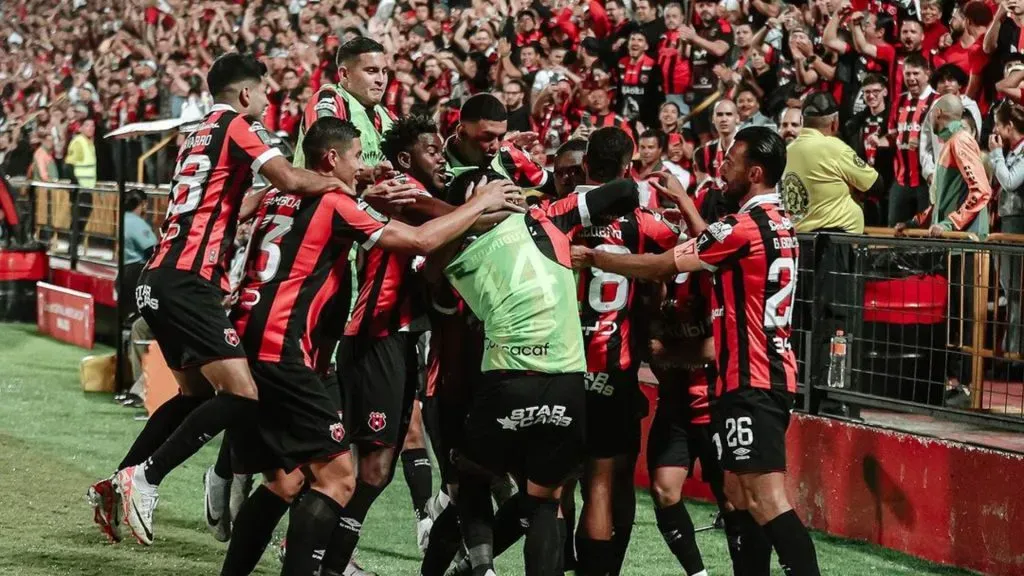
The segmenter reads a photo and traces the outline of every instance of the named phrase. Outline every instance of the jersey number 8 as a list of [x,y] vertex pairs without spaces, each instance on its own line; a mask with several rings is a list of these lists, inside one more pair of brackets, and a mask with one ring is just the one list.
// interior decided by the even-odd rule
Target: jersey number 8
[[[590,283],[588,294],[589,305],[595,312],[604,313],[622,310],[627,304],[629,292],[629,282],[627,278],[618,274],[610,273],[595,267],[592,270],[593,277]],[[628,247],[620,245],[603,244],[597,246],[595,250],[616,254],[631,254]],[[612,298],[606,301],[604,297],[605,285],[613,285],[614,291]]]
[[210,158],[203,154],[191,154],[181,161],[176,168],[173,180],[175,184],[171,192],[167,216],[175,216],[192,212],[197,209],[202,199],[204,186],[208,178],[212,164]]

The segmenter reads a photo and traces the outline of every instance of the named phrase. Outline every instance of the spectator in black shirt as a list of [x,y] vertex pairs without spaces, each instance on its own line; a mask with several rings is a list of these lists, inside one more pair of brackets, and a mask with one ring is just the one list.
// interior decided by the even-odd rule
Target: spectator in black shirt
[[[686,24],[680,27],[680,34],[683,41],[689,44],[688,52],[691,68],[691,78],[692,88],[686,95],[686,102],[691,108],[703,101],[717,89],[718,79],[713,70],[716,65],[724,62],[729,50],[729,44],[732,34],[731,26],[724,20],[719,19],[717,14],[718,4],[714,1],[696,0],[695,10],[700,20],[699,29]],[[708,137],[712,133],[710,119],[711,114],[710,108],[690,120],[695,133],[703,137]]]
[[504,103],[508,112],[508,130],[513,131],[526,132],[531,130],[530,117],[530,109],[524,104],[526,91],[525,85],[521,80],[515,79],[508,79],[503,86]]
[[650,52],[656,48],[661,37],[666,31],[666,27],[664,21],[659,18],[653,0],[637,0],[634,5],[635,7],[635,12],[634,16],[647,40]]
[[877,171],[880,176],[867,194],[863,207],[866,226],[885,225],[887,210],[885,193],[891,186],[894,172],[892,147],[877,147],[877,141],[887,132],[889,116],[888,82],[883,76],[873,74],[865,77],[861,89],[866,107],[845,123],[840,133],[841,137],[857,154]]

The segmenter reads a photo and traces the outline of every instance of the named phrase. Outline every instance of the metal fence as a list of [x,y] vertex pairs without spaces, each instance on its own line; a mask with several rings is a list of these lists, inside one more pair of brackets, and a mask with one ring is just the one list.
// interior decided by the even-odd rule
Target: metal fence
[[[80,260],[116,266],[117,256],[118,191],[115,183],[100,182],[90,189],[65,182],[49,183],[13,178],[10,182],[10,187],[24,225],[21,234],[23,241],[32,238],[46,245],[50,255],[68,258],[74,263]],[[167,208],[169,187],[129,183],[127,190],[138,189],[146,195],[142,216],[157,231],[162,224]]]
[[[996,235],[984,243],[965,234],[950,234],[951,238],[892,237],[891,231],[873,230],[874,235],[821,234],[801,236],[801,277],[798,283],[794,341],[801,364],[801,382],[805,395],[805,408],[812,412],[834,410],[836,405],[865,406],[933,414],[1024,431],[1024,365],[1021,361],[1021,294],[1024,236]],[[841,328],[849,338],[843,387],[829,386],[830,340]]]

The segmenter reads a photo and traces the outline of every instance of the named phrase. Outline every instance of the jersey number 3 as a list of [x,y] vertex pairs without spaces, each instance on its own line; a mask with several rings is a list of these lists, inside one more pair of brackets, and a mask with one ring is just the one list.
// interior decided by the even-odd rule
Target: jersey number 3
[[260,257],[255,261],[251,275],[263,283],[271,281],[277,273],[281,263],[281,252],[279,242],[282,237],[291,229],[293,221],[292,217],[280,215],[273,215],[265,218],[261,224],[261,231],[262,235],[259,247]]

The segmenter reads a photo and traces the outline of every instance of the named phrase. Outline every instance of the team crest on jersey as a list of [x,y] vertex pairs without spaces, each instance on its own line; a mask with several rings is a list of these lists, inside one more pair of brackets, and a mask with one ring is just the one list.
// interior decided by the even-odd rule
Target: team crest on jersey
[[387,426],[386,414],[379,412],[370,412],[368,419],[368,426],[373,432],[378,433],[382,431]]
[[336,442],[340,443],[344,440],[345,434],[345,429],[343,423],[340,422],[332,424],[329,428],[329,431],[332,439]]
[[239,345],[240,340],[238,334],[234,328],[229,328],[224,330],[224,337],[227,344],[234,347]]

